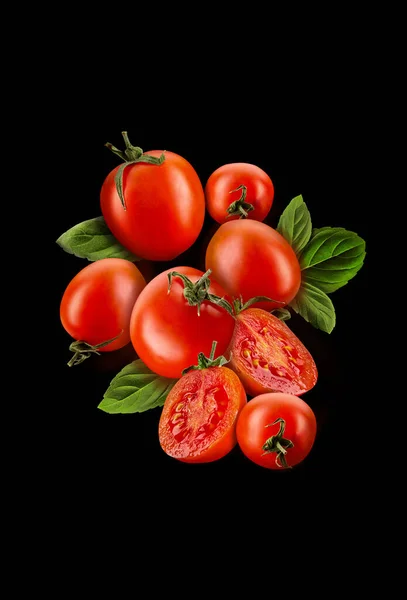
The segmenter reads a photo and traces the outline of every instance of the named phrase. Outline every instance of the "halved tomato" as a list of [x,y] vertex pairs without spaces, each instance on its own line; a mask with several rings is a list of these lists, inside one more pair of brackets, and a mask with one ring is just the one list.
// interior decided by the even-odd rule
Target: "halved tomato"
[[228,366],[239,376],[248,394],[254,396],[268,392],[282,392],[299,396],[309,390],[316,384],[318,374],[314,360],[309,352],[302,343],[286,324],[271,314],[261,309],[255,308],[250,308],[239,313],[236,317],[236,324],[232,339],[226,354],[231,353],[231,359]]
[[226,455],[237,444],[236,431],[236,424],[239,413],[247,401],[246,393],[239,379],[235,373],[226,367],[213,367],[205,369],[191,371],[183,376],[173,387],[166,399],[160,419],[159,426],[159,439],[161,447],[170,456],[184,462],[198,463],[215,461]]

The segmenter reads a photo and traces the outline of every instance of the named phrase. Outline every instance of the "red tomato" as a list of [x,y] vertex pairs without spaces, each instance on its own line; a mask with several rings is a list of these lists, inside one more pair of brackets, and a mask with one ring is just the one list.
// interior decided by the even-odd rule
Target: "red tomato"
[[[131,318],[130,330],[131,340],[138,355],[151,370],[159,375],[171,378],[180,378],[183,370],[195,363],[199,351],[209,355],[213,340],[217,340],[216,356],[222,355],[228,346],[234,330],[234,318],[222,308],[205,300],[200,307],[200,315],[198,315],[197,306],[190,306],[184,295],[184,282],[178,277],[173,278],[170,293],[168,293],[168,273],[175,271],[184,274],[195,284],[204,273],[191,267],[177,267],[165,271],[156,276],[144,289],[135,305]],[[223,297],[226,293],[217,283],[211,280],[210,293]]]
[[236,421],[239,413],[247,401],[245,392],[241,383],[236,375],[226,367],[214,367],[207,369],[192,371],[183,376],[173,387],[166,399],[159,423],[159,437],[160,445],[167,454],[184,462],[209,462],[214,461],[226,455],[236,444]]
[[315,363],[310,353],[286,324],[273,315],[261,309],[250,308],[237,315],[234,333],[226,357],[231,353],[230,368],[234,370],[241,380],[247,393],[252,396],[268,392],[284,392],[296,395],[300,395],[311,389],[316,383],[318,375]]
[[139,295],[146,284],[145,279],[135,265],[129,261],[117,258],[108,258],[91,263],[80,271],[69,283],[64,293],[60,307],[60,316],[63,327],[74,339],[84,341],[91,345],[95,346],[115,337],[119,336],[116,340],[98,350],[102,353],[118,349],[126,345],[130,340],[129,326],[132,309]]
[[[116,189],[115,177],[120,165],[109,174],[103,184],[100,197],[102,213],[109,228],[122,245],[139,257],[147,259],[161,261],[173,259],[186,250],[195,242],[203,226],[205,210],[204,192],[198,176],[192,165],[182,157],[172,152],[165,152],[165,161],[160,165],[140,163],[130,165],[123,170],[123,186],[126,209],[125,211]],[[162,151],[148,151],[148,155],[159,158]]]
[[[254,165],[246,163],[233,163],[223,165],[212,173],[205,186],[205,194],[208,213],[220,224],[241,218],[247,218],[259,221],[263,221],[271,209],[274,197],[274,187],[272,181],[265,171]],[[245,186],[247,195],[244,199],[245,205],[239,203],[231,208],[231,212],[240,212],[232,217],[228,211],[229,206],[241,198],[242,190],[239,186]],[[241,205],[243,210],[238,210]]]
[[293,395],[280,393],[270,393],[260,395],[248,402],[239,415],[236,432],[239,445],[244,454],[251,460],[261,466],[271,469],[276,469],[293,466],[301,462],[309,453],[314,443],[317,427],[315,415],[310,407],[301,399]]
[[[299,263],[294,251],[286,240],[278,232],[267,225],[256,221],[246,219],[223,224],[214,235],[208,245],[206,256],[206,269],[211,269],[214,278],[225,290],[228,294],[237,298],[242,294],[244,302],[256,296],[266,296],[288,304],[297,294],[301,283],[301,272]],[[283,306],[282,304],[266,302],[261,302],[252,305],[267,310]]]

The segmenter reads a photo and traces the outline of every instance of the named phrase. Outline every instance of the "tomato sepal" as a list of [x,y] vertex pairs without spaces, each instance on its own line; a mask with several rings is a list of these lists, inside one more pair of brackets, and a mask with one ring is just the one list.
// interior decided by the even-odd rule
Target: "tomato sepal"
[[127,132],[122,132],[126,148],[123,152],[107,142],[105,146],[124,161],[118,170],[115,176],[115,181],[117,192],[124,210],[127,211],[123,189],[123,174],[125,169],[129,166],[141,162],[160,166],[165,160],[165,154],[163,153],[157,158],[143,153],[143,150],[139,147],[133,146],[130,142]]
[[123,330],[116,336],[108,340],[102,342],[96,345],[92,345],[82,340],[75,341],[70,344],[69,349],[74,355],[67,364],[69,367],[74,366],[80,364],[85,360],[91,357],[92,354],[100,355],[99,349],[104,347],[108,345],[119,338],[123,331]]
[[238,192],[236,191],[242,190],[240,198],[235,201],[231,203],[227,209],[227,218],[233,216],[237,216],[241,219],[247,218],[249,212],[254,210],[254,206],[246,201],[247,191],[247,187],[244,185],[240,185],[235,189],[230,191],[229,193]]
[[213,341],[210,356],[206,357],[201,351],[198,355],[198,364],[188,367],[182,371],[182,376],[189,372],[193,370],[201,370],[214,367],[221,367],[231,361],[227,359],[222,355],[214,359],[214,356],[217,344],[217,341]]
[[262,447],[264,451],[262,456],[272,453],[276,453],[276,457],[275,462],[277,466],[286,469],[291,468],[287,463],[285,455],[287,454],[287,450],[294,447],[294,443],[290,440],[283,437],[285,429],[285,420],[281,417],[269,424],[265,425],[266,428],[280,423],[279,431],[266,440]]

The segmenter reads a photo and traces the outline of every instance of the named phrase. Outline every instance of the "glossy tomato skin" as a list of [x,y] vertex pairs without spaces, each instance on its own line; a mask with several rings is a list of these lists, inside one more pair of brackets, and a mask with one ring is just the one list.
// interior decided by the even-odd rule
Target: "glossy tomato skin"
[[267,392],[283,392],[298,395],[305,393],[315,386],[318,376],[317,368],[313,358],[304,345],[286,324],[273,315],[261,309],[250,308],[238,314],[232,339],[226,355],[231,357],[229,367],[234,370],[241,380],[247,393],[252,397]]
[[244,454],[256,464],[269,469],[283,469],[276,462],[276,453],[264,454],[263,444],[272,436],[278,433],[279,423],[268,427],[279,418],[285,419],[285,431],[283,437],[293,442],[294,446],[288,449],[285,457],[289,467],[294,466],[302,461],[309,453],[313,445],[316,436],[317,426],[315,415],[311,408],[301,399],[293,395],[280,393],[270,393],[257,396],[248,402],[239,415],[236,432],[239,445]]
[[91,263],[80,271],[69,283],[63,295],[60,307],[60,316],[63,327],[74,339],[84,341],[92,345],[96,345],[111,339],[121,333],[117,340],[98,350],[102,353],[118,349],[129,343],[130,339],[129,327],[132,310],[136,301],[146,284],[145,279],[135,265],[129,261],[117,258],[108,258]]
[[[130,327],[131,340],[138,355],[152,371],[162,376],[173,378],[180,378],[183,370],[196,363],[198,353],[202,352],[209,357],[213,341],[217,341],[215,358],[225,352],[233,335],[234,319],[224,309],[205,301],[201,304],[199,316],[196,306],[190,306],[183,295],[184,285],[180,278],[173,277],[170,292],[168,294],[168,273],[174,271],[184,274],[194,283],[203,275],[202,271],[189,267],[177,267],[165,271],[156,276],[143,290],[132,313]],[[226,295],[223,289],[211,279],[209,292],[222,297]]]
[[227,210],[230,204],[241,197],[241,190],[234,192],[240,185],[246,185],[247,191],[246,202],[254,206],[254,210],[250,211],[247,218],[259,221],[263,221],[270,211],[274,197],[274,187],[272,181],[265,171],[254,165],[247,163],[230,163],[220,167],[212,173],[205,186],[205,196],[208,211],[214,220],[221,224],[230,221],[239,219],[239,216],[229,216]]
[[[109,228],[122,245],[139,257],[156,261],[171,260],[189,248],[196,240],[203,226],[205,211],[204,191],[198,176],[191,164],[182,157],[174,153],[165,151],[165,161],[160,165],[141,163],[128,166],[123,172],[123,186],[126,210],[124,210],[117,192],[114,178],[120,166],[112,170],[103,183],[100,198],[102,213]],[[150,150],[147,154],[158,158],[163,152]]]
[[[265,224],[256,221],[245,219],[222,224],[210,241],[206,253],[206,269],[212,269],[212,275],[230,296],[238,297],[242,294],[244,302],[256,296],[266,296],[287,304],[297,295],[301,282],[301,271],[299,263],[294,251],[285,239],[277,231]],[[281,304],[266,302],[260,302],[252,306],[269,310],[283,306]]]
[[159,423],[159,439],[161,447],[170,456],[184,462],[193,462],[197,463],[210,462],[220,459],[233,449],[237,442],[236,433],[236,422],[239,414],[247,401],[246,395],[243,387],[237,376],[230,369],[223,367],[214,367],[206,369],[191,371],[182,377],[172,389],[166,399]]

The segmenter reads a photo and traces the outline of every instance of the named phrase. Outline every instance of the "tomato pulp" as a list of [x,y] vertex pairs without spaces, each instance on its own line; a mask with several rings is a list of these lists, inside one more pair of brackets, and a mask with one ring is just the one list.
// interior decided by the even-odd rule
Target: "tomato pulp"
[[[141,258],[160,261],[171,260],[189,248],[196,240],[203,226],[205,211],[204,191],[198,176],[191,164],[182,157],[166,150],[164,162],[158,166],[141,162],[127,166],[123,172],[123,192],[125,203],[125,209],[117,192],[115,178],[120,166],[112,170],[103,183],[100,198],[102,213],[110,230],[123,246]],[[154,150],[145,153],[158,159],[163,152]]]
[[[201,303],[199,314],[196,305],[190,305],[184,295],[184,282],[178,276],[172,279],[171,287],[168,292],[168,274],[174,271],[186,276],[194,285],[204,275],[202,271],[189,267],[178,267],[161,272],[148,284],[140,295],[132,313],[130,327],[131,340],[138,355],[153,372],[169,378],[180,378],[183,370],[195,363],[199,351],[209,355],[213,340],[217,340],[216,356],[222,355],[228,347],[234,328],[234,318],[224,309],[206,300]],[[212,278],[208,292],[223,297],[227,294]]]
[[294,251],[286,240],[278,232],[267,225],[256,221],[246,219],[226,223],[220,226],[210,241],[206,253],[206,268],[212,270],[213,277],[224,289],[231,296],[238,298],[242,296],[245,302],[256,296],[266,296],[281,303],[261,302],[252,305],[267,310],[280,307],[289,302],[297,295],[301,282],[301,271],[299,263]]
[[[211,174],[205,186],[205,195],[208,211],[214,220],[221,224],[230,221],[238,219],[242,217],[259,221],[263,221],[271,209],[274,197],[274,187],[272,181],[265,171],[255,165],[247,163],[230,163],[220,167]],[[233,202],[231,209],[239,214],[229,214],[228,209]],[[243,199],[244,203],[239,201],[242,196],[242,189],[245,189]]]
[[136,301],[146,284],[145,279],[135,265],[127,260],[116,258],[108,258],[91,263],[80,271],[69,283],[64,293],[60,307],[60,316],[63,327],[74,339],[84,341],[93,347],[117,336],[116,340],[105,346],[98,349],[102,353],[118,349],[130,342],[130,334],[129,330],[131,314]]
[[289,327],[275,316],[260,309],[250,308],[243,311],[237,315],[234,333],[226,357],[231,353],[230,367],[234,370],[241,380],[248,394],[254,396],[267,392],[283,392],[300,395],[311,389],[316,383],[318,375],[315,363],[310,353]]
[[230,369],[223,367],[215,367],[206,369],[189,372],[180,379],[171,390],[165,402],[159,424],[159,440],[161,446],[168,455],[184,462],[211,462],[224,456],[233,449],[237,442],[236,433],[236,424],[237,418],[247,399],[242,385],[237,376]]
[[244,454],[255,463],[268,469],[278,469],[284,467],[291,467],[302,461],[309,453],[312,447],[316,436],[317,426],[315,415],[311,408],[301,399],[293,395],[280,393],[269,393],[257,396],[248,402],[239,415],[236,432],[239,445]]

